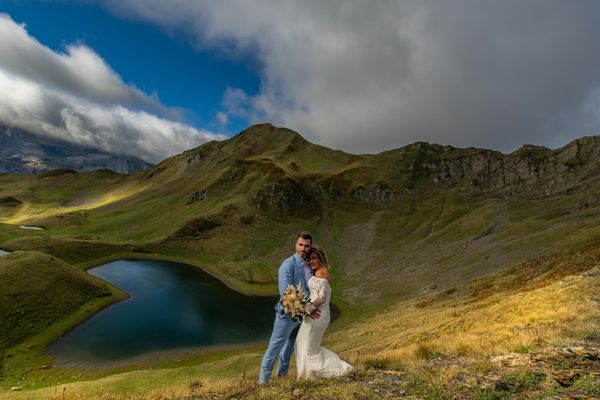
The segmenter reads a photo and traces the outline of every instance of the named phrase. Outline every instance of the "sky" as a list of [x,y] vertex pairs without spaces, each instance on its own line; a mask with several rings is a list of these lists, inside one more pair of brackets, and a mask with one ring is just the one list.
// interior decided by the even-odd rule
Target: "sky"
[[509,153],[526,143],[558,148],[578,137],[600,133],[600,11],[600,2],[593,0],[368,0],[252,0],[195,1],[191,0],[93,0],[68,1],[0,0],[0,119],[0,123],[96,147],[119,154],[133,154],[153,163],[210,140],[224,140],[254,123],[267,122],[293,129],[313,142],[354,153],[374,153],[422,141],[461,147],[482,147]]

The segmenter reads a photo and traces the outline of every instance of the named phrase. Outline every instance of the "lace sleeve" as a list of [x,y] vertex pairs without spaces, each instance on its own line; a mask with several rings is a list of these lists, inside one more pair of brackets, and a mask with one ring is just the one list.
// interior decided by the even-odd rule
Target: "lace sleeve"
[[317,279],[315,283],[316,291],[316,298],[317,298],[322,301],[325,301],[327,292],[325,291],[327,290],[326,285],[326,281],[322,279]]

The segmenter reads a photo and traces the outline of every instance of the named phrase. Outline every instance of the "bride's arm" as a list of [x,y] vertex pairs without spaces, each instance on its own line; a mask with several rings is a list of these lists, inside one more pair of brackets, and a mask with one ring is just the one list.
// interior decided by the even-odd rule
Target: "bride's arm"
[[[316,289],[316,294],[314,290],[309,288],[310,294],[310,299],[305,306],[305,310],[306,314],[311,315],[314,319],[313,313],[318,311],[318,307],[324,303],[326,299],[325,293],[321,282],[317,280],[316,284],[317,288]],[[317,317],[318,319],[318,315],[314,315]]]
[[323,297],[319,297],[319,295],[316,299],[311,301],[311,302],[314,306],[318,307],[324,303],[325,301],[324,295]]
[[[326,299],[325,287],[323,281],[317,279],[316,284],[316,288],[315,299],[311,301],[314,305],[318,307],[324,303],[325,303]],[[311,292],[311,298],[313,297]]]

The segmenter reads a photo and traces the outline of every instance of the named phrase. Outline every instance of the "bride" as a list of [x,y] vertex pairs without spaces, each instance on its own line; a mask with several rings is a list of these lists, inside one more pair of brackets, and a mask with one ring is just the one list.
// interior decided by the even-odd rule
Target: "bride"
[[321,315],[317,320],[309,317],[304,319],[300,327],[295,344],[296,362],[298,377],[307,379],[321,377],[339,376],[350,370],[352,366],[339,358],[336,354],[320,345],[323,335],[330,321],[331,278],[327,268],[327,261],[324,251],[314,245],[309,254],[309,264],[315,275],[310,277],[307,283],[310,293],[310,299],[312,304],[319,307]]

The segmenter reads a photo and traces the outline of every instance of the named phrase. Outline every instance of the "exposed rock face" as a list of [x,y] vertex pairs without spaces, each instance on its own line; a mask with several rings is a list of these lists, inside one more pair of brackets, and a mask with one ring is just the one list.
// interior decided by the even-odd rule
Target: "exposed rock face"
[[425,287],[421,290],[422,293],[427,294],[437,290],[438,286],[437,283],[433,282]]
[[97,149],[51,138],[24,131],[19,129],[0,126],[0,172],[17,173],[37,173],[59,168],[68,168],[78,170],[85,170],[108,169],[121,173],[133,173],[150,167],[153,165],[133,156],[110,154]]
[[193,219],[186,222],[183,226],[170,236],[170,239],[185,238],[204,238],[208,237],[210,231],[222,225],[222,219],[218,216],[207,216]]
[[596,370],[600,362],[600,353],[598,348],[594,347],[579,346],[577,347],[551,348],[539,353],[521,354],[513,353],[492,357],[490,361],[496,364],[507,367],[516,367],[532,369],[542,369],[547,371],[551,371],[550,375],[561,387],[570,387],[581,376],[592,371]]
[[190,205],[196,202],[205,200],[208,196],[208,192],[207,190],[203,190],[201,191],[196,191],[187,196],[185,203],[185,205]]
[[415,161],[411,166],[416,175],[422,178],[426,178],[436,187],[447,187],[463,183],[468,191],[503,196],[510,196],[525,192],[548,195],[564,191],[583,179],[596,178],[593,174],[586,176],[582,173],[584,169],[597,167],[600,160],[600,137],[585,137],[572,142],[559,150],[552,150],[542,147],[527,145],[508,155],[493,151],[478,149],[456,149],[451,147],[425,144],[414,145],[418,154]]
[[[132,173],[146,169],[153,165],[143,160],[133,156],[123,155],[113,155],[109,157],[103,156],[94,157],[94,161],[99,165],[105,165],[99,168],[104,168],[121,173]],[[88,161],[86,161],[81,164],[83,169],[92,169],[89,165],[93,165],[95,164]],[[99,169],[94,166],[94,169]]]
[[258,210],[274,218],[284,218],[292,216],[297,217],[312,217],[320,214],[320,206],[303,188],[298,182],[288,177],[283,177],[262,187],[251,201]]
[[383,182],[378,182],[373,189],[368,189],[361,185],[354,188],[350,193],[354,198],[365,203],[372,204],[388,204],[393,202],[397,197],[397,193],[390,186]]
[[[295,132],[267,124],[261,124],[248,128],[233,138],[220,142],[210,142],[183,153],[180,168],[185,172],[198,171],[212,178],[203,185],[214,197],[224,196],[237,190],[249,191],[250,203],[263,213],[272,217],[319,215],[321,207],[334,205],[345,207],[357,206],[379,209],[403,204],[422,189],[442,189],[453,187],[465,192],[487,196],[507,198],[519,195],[539,197],[576,190],[600,178],[600,137],[584,137],[556,150],[538,146],[526,145],[509,155],[487,149],[468,148],[464,149],[420,142],[374,155],[353,155],[310,143]],[[589,199],[580,201],[579,209],[591,208],[600,201],[600,196],[589,195]],[[188,203],[201,200],[203,194],[199,193],[187,199]],[[261,182],[258,186],[251,182]]]
[[324,200],[329,200],[336,201],[341,199],[344,195],[345,189],[334,179],[324,179],[320,180],[316,180],[313,184],[314,190],[318,197]]

